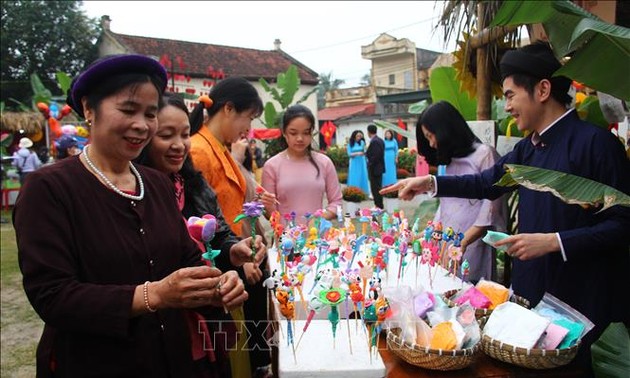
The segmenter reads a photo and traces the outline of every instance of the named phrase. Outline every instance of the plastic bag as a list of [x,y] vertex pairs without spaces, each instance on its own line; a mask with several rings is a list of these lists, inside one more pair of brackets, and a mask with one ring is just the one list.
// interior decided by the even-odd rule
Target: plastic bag
[[543,334],[550,323],[550,321],[531,310],[526,309],[512,302],[505,302],[497,307],[488,318],[483,330],[483,334],[507,344],[518,347],[527,348],[534,348]]
[[433,332],[430,326],[422,319],[415,319],[415,324],[416,334],[415,343],[421,347],[425,347],[429,346],[431,341],[433,337]]
[[488,230],[486,234],[482,239],[482,241],[497,249],[499,251],[501,251],[506,252],[510,245],[506,245],[499,247],[495,247],[494,244],[499,241],[511,236],[511,235],[500,232],[489,230]]
[[572,307],[551,294],[546,292],[540,302],[533,310],[540,315],[548,319],[556,324],[569,329],[569,332],[565,338],[558,347],[559,349],[567,348],[572,346],[595,326],[588,318]]
[[509,290],[504,286],[498,283],[491,281],[486,280],[482,278],[477,284],[476,288],[488,298],[492,303],[488,308],[492,310],[497,306],[508,301],[510,294]]
[[480,328],[478,323],[475,318],[475,310],[472,306],[468,305],[464,305],[458,308],[456,318],[457,322],[462,326],[465,334],[461,347],[465,348],[469,348],[475,345],[480,339]]
[[445,321],[437,324],[433,328],[433,335],[431,339],[430,345],[431,349],[435,349],[450,350],[458,349],[458,342],[457,331],[462,334],[461,338],[463,339],[463,330],[460,324],[456,322]]
[[393,316],[384,322],[383,328],[401,328],[401,338],[405,341],[411,343],[415,343],[417,338],[416,325],[416,320],[418,320],[413,311],[413,297],[419,292],[424,291],[421,287],[415,290],[405,284],[397,287],[384,287],[382,293],[388,300]]
[[453,302],[458,305],[462,305],[467,303],[476,308],[482,308],[486,309],[492,307],[492,301],[485,295],[475,287],[470,287],[469,289],[462,293],[458,295],[454,298]]
[[427,313],[428,323],[433,327],[438,324],[444,322],[448,321],[455,320],[458,308],[456,307],[451,308],[446,305],[442,306],[436,305],[433,310]]
[[436,301],[434,294],[426,291],[424,291],[413,297],[413,311],[415,315],[419,318],[424,318],[426,315],[426,313],[434,308]]

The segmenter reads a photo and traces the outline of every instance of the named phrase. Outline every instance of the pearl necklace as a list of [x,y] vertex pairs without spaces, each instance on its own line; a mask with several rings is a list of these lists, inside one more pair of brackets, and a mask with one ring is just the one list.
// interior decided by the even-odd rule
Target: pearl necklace
[[125,193],[118,188],[106,177],[104,173],[97,168],[89,158],[88,152],[89,145],[84,147],[84,154],[85,160],[90,169],[95,173],[106,183],[108,187],[121,196],[125,198],[133,200],[138,201],[142,200],[144,196],[144,185],[140,174],[133,164],[130,163],[130,168],[132,172],[135,176],[139,184],[140,192],[138,196]]

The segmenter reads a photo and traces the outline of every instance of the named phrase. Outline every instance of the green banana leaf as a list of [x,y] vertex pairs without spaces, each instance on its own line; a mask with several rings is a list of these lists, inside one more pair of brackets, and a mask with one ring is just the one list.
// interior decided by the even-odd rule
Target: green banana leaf
[[[585,18],[580,21],[574,31],[569,46],[570,50],[576,49],[572,57],[555,75],[563,75],[622,99],[630,100],[630,29],[605,23],[601,21]],[[602,87],[604,80],[606,85]]]
[[[470,98],[467,93],[460,90],[461,85],[460,81],[456,78],[455,69],[452,67],[440,67],[433,70],[431,74],[430,81],[431,95],[433,103],[443,100],[448,102],[454,106],[462,115],[466,121],[476,120],[477,102],[475,98]],[[491,119],[502,119],[509,116],[504,109],[505,100],[500,99],[494,99],[492,103],[491,115]],[[423,100],[409,106],[408,111],[411,114],[421,114],[429,105],[428,100]]]
[[[293,102],[295,96],[300,88],[300,81],[298,69],[296,65],[290,65],[286,72],[277,73],[276,84],[273,88],[264,78],[260,78],[259,82],[262,87],[280,106],[280,111],[277,111],[272,102],[267,102],[264,107],[263,119],[262,123],[268,128],[277,128],[282,114]],[[297,104],[304,102],[320,88],[316,86],[302,96],[296,103]]]
[[630,64],[630,29],[607,23],[568,0],[556,1],[505,1],[489,26],[533,24],[542,23],[554,51],[558,57],[564,57],[572,53],[571,58],[556,74],[566,76],[590,87],[625,100],[630,99],[630,76],[627,69]]
[[276,127],[276,121],[278,118],[278,114],[272,102],[267,102],[264,107],[264,122],[263,122],[267,128],[272,128]]
[[418,102],[413,104],[411,104],[408,108],[408,112],[411,114],[419,114],[423,112],[429,105],[428,101],[426,100],[422,100]]
[[564,56],[572,51],[569,47],[571,43],[571,37],[576,25],[585,17],[593,18],[597,19],[597,17],[568,1],[567,4],[559,5],[566,0],[558,1],[505,1],[490,24],[490,27],[505,25],[517,25],[542,23],[556,53],[560,56]]
[[51,102],[52,95],[51,91],[46,88],[37,74],[33,72],[30,76],[31,85],[34,95],[33,94],[32,105],[33,109],[37,109],[36,103],[43,102],[47,104]]
[[611,323],[607,328],[602,335],[591,347],[593,372],[594,371],[596,377],[626,377],[630,375],[630,339],[628,331],[623,323]]
[[288,107],[291,103],[300,86],[300,81],[297,68],[295,65],[291,65],[285,73],[279,73],[277,76],[277,86],[282,89],[282,93],[280,101],[277,101],[281,104],[282,108]]
[[531,190],[549,192],[563,201],[570,204],[577,204],[583,207],[602,207],[598,212],[609,208],[613,206],[618,205],[630,207],[630,196],[611,187],[601,183],[585,178],[558,171],[513,164],[505,164],[506,174],[494,185],[503,186],[510,186],[521,185]]
[[430,90],[433,103],[443,100],[452,104],[461,113],[465,120],[476,120],[476,100],[469,97],[467,93],[461,91],[459,81],[456,80],[455,71],[454,67],[439,67],[432,70],[429,81]]
[[579,116],[582,120],[586,121],[606,129],[608,128],[608,122],[602,112],[599,100],[596,96],[587,96],[576,108]]
[[378,127],[384,128],[385,129],[389,129],[411,140],[415,140],[416,136],[415,133],[408,130],[403,129],[392,123],[386,121],[380,120],[373,120],[373,123]]
[[276,88],[270,86],[268,82],[263,78],[259,78],[259,82],[265,91],[271,94],[272,98],[279,103],[282,104],[282,97]]
[[64,72],[60,71],[56,73],[56,78],[59,86],[63,93],[64,98],[66,95],[67,97],[67,93],[70,88],[72,79]]

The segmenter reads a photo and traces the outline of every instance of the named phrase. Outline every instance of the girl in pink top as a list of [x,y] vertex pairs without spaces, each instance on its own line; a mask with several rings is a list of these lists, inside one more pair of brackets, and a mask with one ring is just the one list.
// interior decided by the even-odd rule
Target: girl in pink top
[[[292,105],[286,111],[283,118],[282,131],[286,148],[266,162],[263,168],[262,183],[263,188],[274,195],[262,199],[268,214],[276,210],[282,215],[296,212],[296,222],[305,223],[304,215],[325,208],[324,217],[328,219],[335,219],[337,206],[341,204],[342,195],[337,175],[332,161],[324,154],[312,151],[311,143],[315,122],[312,112],[306,107],[302,105]],[[324,206],[324,195],[327,199]]]

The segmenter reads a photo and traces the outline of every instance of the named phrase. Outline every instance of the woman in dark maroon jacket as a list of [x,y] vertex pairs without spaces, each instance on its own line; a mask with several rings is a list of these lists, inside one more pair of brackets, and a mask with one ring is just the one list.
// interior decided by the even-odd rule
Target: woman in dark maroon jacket
[[37,352],[38,376],[85,377],[188,377],[192,371],[190,343],[183,314],[183,308],[233,308],[241,305],[247,297],[243,284],[234,271],[224,273],[201,263],[198,249],[189,236],[176,203],[171,181],[159,171],[131,164],[157,130],[158,103],[166,83],[166,74],[162,66],[153,59],[137,55],[107,56],[95,62],[73,82],[68,101],[70,106],[91,125],[91,143],[83,153],[34,172],[20,192],[13,215],[24,287],[31,304],[46,324]]

